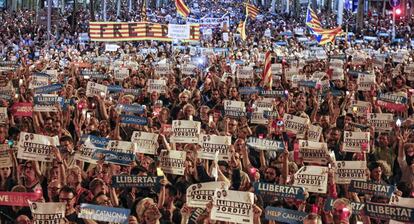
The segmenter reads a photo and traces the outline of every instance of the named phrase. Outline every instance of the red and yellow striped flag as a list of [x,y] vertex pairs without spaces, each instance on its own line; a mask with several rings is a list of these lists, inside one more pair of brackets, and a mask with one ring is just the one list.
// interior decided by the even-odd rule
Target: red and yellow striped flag
[[271,56],[272,56],[270,51],[267,51],[265,55],[265,60],[263,73],[262,78],[263,82],[263,86],[264,88],[268,87],[268,89],[271,89],[272,87],[272,82],[271,65]]
[[237,32],[241,33],[240,34],[240,36],[243,41],[246,40],[247,36],[246,35],[246,21],[240,21],[239,25],[238,23]]
[[182,17],[188,17],[190,13],[190,10],[184,2],[183,0],[175,0],[175,3],[177,11]]
[[247,3],[246,4],[246,15],[252,19],[255,19],[256,17],[259,13],[259,9],[255,6],[253,4]]

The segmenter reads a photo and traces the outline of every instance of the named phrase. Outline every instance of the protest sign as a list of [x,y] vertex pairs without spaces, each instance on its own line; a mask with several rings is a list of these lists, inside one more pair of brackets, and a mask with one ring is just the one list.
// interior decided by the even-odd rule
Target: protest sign
[[115,44],[111,44],[107,43],[109,44],[105,44],[105,51],[112,52],[116,52],[120,46]]
[[131,137],[131,142],[135,143],[136,152],[145,154],[149,154],[154,155],[157,153],[158,145],[158,137],[159,135],[155,133],[144,132],[138,131],[134,131]]
[[369,152],[370,150],[370,132],[358,132],[344,131],[344,133],[343,150],[349,152]]
[[100,96],[102,95],[106,96],[108,91],[108,87],[107,86],[92,82],[89,81],[87,84],[86,92],[86,96],[90,97],[94,97],[96,95]]
[[197,67],[195,65],[191,64],[183,64],[185,65],[181,65],[181,73],[185,75],[191,75],[195,74],[195,71]]
[[205,208],[208,203],[213,200],[214,195],[216,191],[216,189],[223,190],[228,190],[229,186],[230,185],[223,181],[219,181],[215,182],[210,182],[194,184],[188,187],[186,191],[186,195],[187,201],[186,199],[187,206],[192,207],[194,207]]
[[310,141],[319,142],[322,134],[322,127],[317,125],[314,125],[310,124],[308,130],[307,135],[307,139]]
[[[404,207],[410,208],[414,209],[414,199],[412,198],[406,198],[400,197],[396,195],[393,194],[390,200],[389,204],[392,205]],[[390,219],[389,224],[403,224],[406,222],[400,222],[395,220],[391,220]]]
[[368,124],[375,128],[375,132],[385,132],[390,131],[393,129],[394,123],[394,115],[391,113],[368,113]]
[[114,76],[115,80],[122,81],[127,78],[129,77],[129,69],[127,68],[117,68],[115,69],[114,70]]
[[189,218],[188,219],[188,223],[186,224],[197,224],[199,223],[198,220],[200,216],[204,213],[206,209],[201,208],[197,208],[193,210]]
[[213,198],[213,206],[210,217],[213,220],[229,222],[233,222],[241,224],[253,224],[253,209],[252,207],[254,203],[254,194],[250,192],[237,191],[229,190],[216,190],[215,195]]
[[100,80],[108,78],[108,75],[104,74],[103,74],[99,71],[86,70],[82,70],[81,72],[82,76],[84,76],[85,79],[100,79]]
[[35,202],[29,201],[29,204],[30,208],[33,218],[33,224],[60,224],[63,218],[65,218],[66,203],[62,202],[49,202],[45,203],[39,202]]
[[239,87],[238,90],[239,94],[243,95],[247,95],[256,94],[260,92],[260,88],[256,87]]
[[40,192],[32,192],[28,193],[24,192],[12,192],[6,191],[8,192],[0,192],[0,205],[3,206],[25,206],[23,207],[29,206],[29,200],[32,201],[36,201],[42,198],[42,193]]
[[300,211],[276,207],[267,206],[265,209],[265,218],[266,220],[270,220],[282,223],[297,224],[301,224],[305,218],[308,214],[308,213]]
[[353,192],[365,194],[374,195],[373,196],[390,197],[391,195],[395,190],[395,186],[370,182],[357,180],[351,180],[348,190],[348,191]]
[[[358,202],[350,201],[350,204],[352,208],[352,215],[360,215],[363,210],[366,204]],[[336,200],[330,197],[326,199],[324,206],[324,211],[332,211],[334,201]]]
[[131,153],[135,153],[135,146],[132,142],[126,141],[110,140],[107,145],[106,148],[108,150],[116,152]]
[[334,68],[332,71],[331,80],[344,80],[344,72],[343,68]]
[[182,24],[168,24],[168,37],[173,39],[182,40],[189,39],[190,37],[190,25],[188,24],[180,25]]
[[170,66],[169,64],[163,64],[159,63],[155,65],[154,71],[156,75],[161,76],[165,76],[169,74],[170,74],[171,71]]
[[295,134],[298,139],[303,138],[306,130],[308,127],[310,121],[309,120],[309,119],[292,115],[285,113],[283,117],[285,128],[286,131]]
[[263,198],[276,197],[280,199],[285,199],[283,198],[292,199],[303,200],[305,199],[304,190],[302,187],[289,186],[285,185],[279,185],[270,183],[256,182],[253,184],[255,191],[255,193],[261,195]]
[[206,17],[200,18],[199,19],[187,17],[187,23],[190,24],[199,24],[200,27],[204,28],[208,28],[221,27],[225,26],[229,27],[230,22],[229,19],[231,19],[227,16],[219,18]]
[[264,112],[267,110],[260,110],[262,111],[257,112],[259,111],[252,112],[250,118],[250,123],[253,124],[268,124],[269,120],[264,117]]
[[63,85],[61,84],[51,84],[53,85],[49,85],[40,87],[34,89],[35,94],[44,94],[48,93],[59,92],[63,87]]
[[169,174],[180,175],[184,175],[185,166],[184,165],[186,158],[186,152],[184,151],[166,150],[162,150],[160,154],[160,159],[161,163],[160,164],[163,171],[164,172]]
[[376,203],[367,202],[365,205],[364,214],[371,218],[385,220],[390,220],[390,219],[403,222],[414,222],[414,209],[408,207],[404,207],[393,205],[378,204]]
[[200,134],[201,123],[196,121],[186,120],[174,120],[172,123],[172,128],[173,134],[170,138],[176,143],[198,143]]
[[83,144],[75,154],[74,157],[75,160],[77,160],[93,164],[95,164],[97,163],[97,159],[94,157],[95,151],[103,148],[96,147],[92,145]]
[[253,79],[253,68],[250,66],[240,66],[237,71],[237,77],[240,79],[246,79],[248,80]]
[[225,116],[236,118],[248,116],[247,115],[246,113],[245,102],[241,101],[228,100],[224,100],[223,103]]
[[408,98],[407,97],[407,93],[403,92],[391,93],[387,92],[389,93],[379,93],[377,97],[377,103],[380,107],[385,108],[391,110],[403,112],[407,107]]
[[13,104],[11,108],[11,111],[14,117],[32,117],[33,113],[33,107],[32,103],[28,102],[17,102]]
[[352,101],[350,106],[348,109],[348,113],[352,113],[357,115],[358,116],[364,116],[368,113],[371,112],[371,103],[363,101]]
[[0,144],[0,168],[9,168],[13,166],[11,158],[9,154],[10,146],[7,144]]
[[45,72],[48,76],[49,74],[49,78],[52,83],[54,83],[58,82],[58,70],[54,69],[49,69],[51,70],[46,70]]
[[63,220],[65,217],[66,203],[62,202],[46,202],[48,203],[40,202],[35,202],[29,201],[30,211],[32,212],[33,220],[33,224],[42,224],[46,223],[51,224],[60,224]]
[[266,110],[271,110],[273,109],[274,99],[272,98],[263,98],[256,101],[255,102],[256,111],[261,112],[262,112]]
[[118,151],[113,151],[105,149],[102,149],[98,148],[93,152],[92,159],[97,160],[104,158],[104,162],[121,165],[130,165],[134,160],[135,162],[135,154],[126,152]]
[[351,180],[356,180],[365,181],[367,178],[367,170],[366,161],[338,161],[336,162],[336,166],[335,179],[337,184],[350,184]]
[[113,187],[120,188],[135,187],[139,188],[154,187],[160,183],[160,182],[163,177],[159,176],[146,176],[126,175],[114,175],[116,176],[112,176],[112,180],[111,185]]
[[128,217],[130,213],[130,209],[119,208],[103,206],[88,204],[82,203],[80,206],[80,210],[78,216],[80,218],[84,219],[88,219],[98,221],[108,222],[121,223],[127,223],[128,221]]
[[130,115],[121,114],[120,117],[120,123],[129,124],[141,125],[143,126],[147,125],[148,121],[146,117],[142,117],[138,116]]
[[[164,24],[141,22],[89,22],[89,33],[91,41],[104,41],[108,42],[127,41],[141,41],[145,40],[156,41],[172,41],[173,39],[168,36],[168,25]],[[200,41],[200,25],[196,24],[190,24],[190,38],[183,40],[184,41]]]
[[52,151],[53,147],[59,145],[59,137],[57,136],[52,137],[30,133],[25,132],[21,132],[18,144],[18,149],[17,158],[22,159],[47,162],[51,162],[54,157]]
[[50,77],[46,76],[33,75],[31,80],[29,84],[29,89],[33,89],[49,85],[49,78]]
[[231,136],[206,135],[201,134],[199,141],[199,145],[201,146],[201,150],[197,153],[198,158],[202,159],[213,160],[215,159],[216,152],[218,152],[218,160],[221,160],[228,161],[230,157]]
[[327,143],[309,141],[307,140],[299,140],[299,151],[301,154],[304,162],[306,163],[322,165],[326,165],[329,161],[329,154],[328,150]]
[[9,108],[5,107],[0,107],[0,124],[3,124],[8,123],[8,116],[7,109]]
[[328,174],[328,169],[327,167],[317,166],[303,166],[295,173],[294,178],[294,182],[293,186],[303,187],[307,192],[319,193],[324,194],[327,192]]
[[56,112],[58,111],[58,107],[62,107],[64,104],[64,99],[61,97],[57,95],[53,94],[41,94],[39,95],[35,95],[34,98],[34,106],[33,110],[36,112]]
[[145,109],[142,105],[134,104],[131,105],[127,104],[117,104],[116,109],[117,110],[119,110],[121,112],[126,112],[130,113],[141,114],[145,113]]
[[375,86],[376,82],[376,77],[375,75],[367,74],[359,74],[357,80],[358,90],[361,91],[369,91]]
[[172,125],[168,124],[161,124],[160,134],[164,134],[166,137],[170,137],[172,133]]
[[147,83],[148,87],[147,86],[147,91],[150,93],[154,92],[161,93],[165,93],[166,89],[166,80],[162,79],[158,80],[154,79],[149,79]]
[[267,90],[261,89],[259,95],[264,97],[277,98],[286,99],[287,95],[288,95],[288,91],[286,90]]
[[278,151],[282,151],[286,148],[284,148],[284,144],[282,141],[278,141],[269,139],[258,138],[254,137],[249,137],[246,143],[249,146],[254,148],[258,150],[267,150]]
[[104,137],[100,137],[93,135],[82,135],[80,141],[81,144],[85,144],[87,146],[102,148],[105,148],[109,142],[109,139]]
[[271,73],[272,75],[281,74],[283,73],[283,68],[282,64],[271,64]]

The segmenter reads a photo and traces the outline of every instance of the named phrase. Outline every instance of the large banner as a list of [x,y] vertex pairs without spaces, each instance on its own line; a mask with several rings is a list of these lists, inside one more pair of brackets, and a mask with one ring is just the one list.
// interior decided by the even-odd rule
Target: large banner
[[63,218],[65,218],[65,214],[66,204],[61,202],[50,202],[46,203],[38,202],[33,202],[29,201],[30,209],[32,213],[33,217],[33,224],[46,224],[44,223],[53,224],[60,224]]
[[127,223],[128,217],[130,213],[130,209],[118,208],[113,207],[101,206],[89,204],[81,204],[80,209],[80,211],[78,215],[79,218],[95,220],[96,221],[112,222],[121,223]]
[[[365,205],[364,203],[356,202],[351,201],[350,204],[352,207],[352,215],[359,215],[363,210]],[[331,211],[333,207],[333,202],[334,204],[335,199],[331,198],[327,198],[326,202],[325,200],[324,209],[326,211]]]
[[112,180],[111,185],[113,187],[121,188],[130,187],[144,188],[145,187],[154,187],[159,184],[161,180],[164,177],[158,176],[145,176],[125,175],[115,175],[117,176],[112,176]]
[[211,213],[211,219],[214,220],[229,222],[233,222],[243,224],[253,224],[253,209],[252,207],[254,203],[254,194],[250,192],[235,191],[229,190],[216,190],[214,199],[213,200],[213,207]]
[[351,180],[350,184],[347,191],[352,192],[366,194],[377,196],[386,197],[390,197],[395,190],[395,186],[392,185],[380,184],[364,181],[355,180]]
[[58,136],[52,137],[41,135],[31,133],[21,132],[19,141],[18,145],[18,149],[17,158],[20,159],[39,161],[47,162],[51,162],[54,157],[52,151],[52,147],[59,145],[59,140]]
[[392,219],[393,220],[404,222],[414,222],[414,209],[411,208],[392,205],[378,204],[370,203],[366,203],[365,208],[365,215],[375,219],[388,220]]
[[265,210],[265,219],[267,220],[271,220],[276,221],[282,223],[297,224],[302,224],[304,219],[307,215],[307,213],[305,212],[288,209],[281,208],[268,206]]
[[228,190],[229,186],[226,182],[222,181],[218,181],[216,182],[211,182],[194,184],[188,187],[186,192],[186,196],[187,200],[186,202],[189,207],[196,207],[205,208],[208,203],[213,200],[214,194],[217,190],[215,189]]
[[222,27],[226,24],[228,28],[229,26],[229,17],[227,16],[228,17],[216,18],[202,18],[198,19],[192,18],[187,18],[187,24],[196,25],[198,25],[204,28],[210,27],[208,28],[218,27]]
[[[168,24],[162,24],[143,22],[90,22],[89,32],[91,41],[104,41],[108,42],[125,41],[140,41],[147,40],[168,41],[172,41],[173,39],[167,36],[169,32],[168,28]],[[200,41],[200,29],[198,24],[191,24],[189,34],[190,38],[183,41]]]
[[269,183],[260,182],[256,182],[253,184],[255,191],[255,193],[261,195],[264,199],[267,198],[271,197],[294,199],[300,200],[304,200],[305,199],[304,190],[302,187],[289,186],[285,185],[280,185]]

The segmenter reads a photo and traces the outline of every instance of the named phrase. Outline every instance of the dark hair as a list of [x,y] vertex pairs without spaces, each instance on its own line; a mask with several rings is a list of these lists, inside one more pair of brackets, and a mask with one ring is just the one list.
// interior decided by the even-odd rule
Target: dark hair
[[66,136],[62,136],[60,139],[60,142],[68,141],[72,143],[73,143],[73,141],[72,137],[71,137],[67,135],[64,135]]
[[370,171],[371,171],[376,168],[381,167],[382,168],[381,164],[377,162],[373,162],[368,166],[370,167],[368,167]]
[[61,192],[68,193],[72,193],[74,196],[75,198],[77,195],[76,190],[72,187],[65,185],[67,186],[64,186],[60,189],[59,194],[63,193]]

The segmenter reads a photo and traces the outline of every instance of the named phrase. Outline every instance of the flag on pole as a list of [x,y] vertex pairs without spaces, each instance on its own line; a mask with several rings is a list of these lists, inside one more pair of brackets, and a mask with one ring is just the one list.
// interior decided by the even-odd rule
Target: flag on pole
[[190,10],[186,5],[183,0],[175,0],[175,3],[177,11],[181,16],[185,18],[189,16],[190,12]]
[[240,34],[241,38],[243,41],[246,40],[247,36],[246,35],[246,20],[242,21],[240,21],[239,25],[238,23],[237,32],[241,33]]
[[272,87],[272,82],[271,65],[271,56],[272,56],[270,51],[267,51],[265,55],[265,60],[263,73],[262,77],[263,83],[263,87],[266,88],[271,89]]
[[253,4],[247,3],[246,4],[246,15],[252,19],[255,19],[256,17],[259,13],[259,9],[255,6]]
[[316,39],[317,40],[319,45],[325,45],[325,44],[334,42],[336,36],[342,35],[343,33],[341,26],[339,26],[333,29],[324,29],[321,24],[320,20],[319,20],[317,15],[312,9],[309,4],[307,11],[306,20],[306,24],[312,34],[314,34]]

